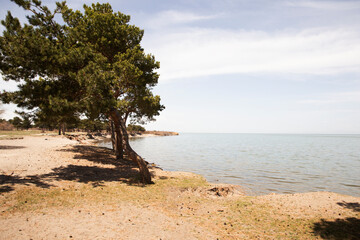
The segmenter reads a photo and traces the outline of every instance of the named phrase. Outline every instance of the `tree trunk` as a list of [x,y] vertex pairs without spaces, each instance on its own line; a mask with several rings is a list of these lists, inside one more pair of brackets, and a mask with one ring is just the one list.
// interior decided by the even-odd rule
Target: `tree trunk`
[[[127,145],[128,140],[125,138],[125,134],[122,134],[122,139],[121,139],[123,147],[124,154],[125,152],[127,155],[128,150]],[[126,134],[127,136],[127,131]]]
[[116,141],[120,140],[121,142],[121,138],[124,142],[124,147],[126,155],[135,163],[138,165],[140,172],[141,177],[144,184],[149,184],[153,183],[151,179],[151,175],[148,168],[146,163],[143,158],[142,158],[132,149],[130,145],[125,123],[121,117],[119,111],[115,110],[111,112],[111,118],[113,119],[115,127],[115,131],[118,127],[121,132],[122,136],[120,139],[116,138]]
[[65,123],[62,123],[62,134],[65,135],[66,126]]
[[123,159],[123,155],[124,151],[123,150],[122,135],[121,130],[118,123],[117,125],[115,122],[114,126],[115,130],[115,146],[116,158],[119,159]]
[[111,134],[112,149],[115,151],[116,151],[115,146],[116,146],[115,143],[115,138],[114,125],[112,120],[109,121],[109,126]]
[[131,147],[129,143],[129,139],[128,134],[126,130],[126,126],[124,121],[120,121],[121,128],[123,136],[124,142],[125,142],[124,146],[126,150],[126,153],[131,159],[133,161],[137,164],[140,170],[140,173],[142,178],[142,182],[146,184],[150,184],[153,183],[151,179],[151,175],[148,168],[146,163],[143,158],[136,153]]

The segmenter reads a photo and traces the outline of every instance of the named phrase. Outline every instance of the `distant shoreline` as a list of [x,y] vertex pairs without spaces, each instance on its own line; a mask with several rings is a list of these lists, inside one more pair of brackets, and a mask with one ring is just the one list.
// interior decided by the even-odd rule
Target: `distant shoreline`
[[176,136],[180,134],[176,132],[166,131],[142,131],[144,132],[138,131],[140,132],[130,132],[129,135],[131,137],[142,137],[159,136]]

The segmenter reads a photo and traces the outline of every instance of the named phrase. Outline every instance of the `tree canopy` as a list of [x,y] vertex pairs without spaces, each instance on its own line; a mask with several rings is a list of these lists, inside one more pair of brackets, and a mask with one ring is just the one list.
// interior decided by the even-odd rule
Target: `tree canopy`
[[[152,89],[158,82],[159,76],[155,70],[159,68],[159,64],[151,54],[146,54],[140,44],[144,31],[137,27],[129,24],[131,17],[120,12],[114,12],[110,4],[94,4],[90,6],[84,5],[84,12],[70,9],[65,2],[56,3],[56,8],[52,11],[38,0],[12,0],[17,4],[29,12],[28,23],[22,25],[18,19],[12,16],[10,12],[1,23],[5,26],[5,30],[0,38],[0,70],[6,81],[11,80],[19,82],[19,90],[14,92],[3,92],[0,97],[5,103],[14,102],[19,106],[33,111],[33,115],[45,122],[54,122],[59,125],[83,116],[93,119],[106,118],[114,123],[115,149],[118,157],[122,158],[124,152],[139,166],[144,182],[151,183],[151,177],[142,158],[131,149],[126,131],[126,123],[129,117],[136,122],[144,122],[153,120],[164,108],[160,101],[160,97],[153,94]],[[62,24],[54,20],[57,13],[62,17]]]

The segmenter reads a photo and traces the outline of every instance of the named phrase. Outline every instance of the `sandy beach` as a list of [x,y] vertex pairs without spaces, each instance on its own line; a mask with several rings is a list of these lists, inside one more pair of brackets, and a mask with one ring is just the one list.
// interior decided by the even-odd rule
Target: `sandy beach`
[[48,136],[25,136],[21,139],[0,139],[0,239],[360,239],[360,198],[328,192],[320,192],[289,194],[273,194],[253,197],[245,195],[240,186],[208,183],[203,177],[192,173],[178,172],[167,172],[155,167],[150,168],[155,184],[144,186],[139,183],[138,171],[132,162],[116,160],[109,149],[94,146],[90,141],[85,141],[81,144],[77,141],[59,136]]

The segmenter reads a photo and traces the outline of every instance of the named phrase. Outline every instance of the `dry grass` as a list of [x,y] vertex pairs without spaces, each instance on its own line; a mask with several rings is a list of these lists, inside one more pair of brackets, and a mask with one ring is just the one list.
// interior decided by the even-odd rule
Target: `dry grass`
[[[0,139],[6,139],[14,137],[19,137],[33,135],[40,134],[41,132],[41,130],[16,130],[12,131],[0,131]],[[48,132],[51,133],[56,133],[54,132]]]
[[33,186],[18,186],[15,192],[4,194],[0,199],[0,206],[2,206],[2,214],[6,214],[18,212],[33,211],[41,209],[56,207],[68,207],[85,204],[95,204],[99,203],[114,204],[118,203],[119,201],[136,202],[140,204],[145,204],[164,201],[167,197],[168,189],[176,189],[181,190],[209,186],[204,178],[200,177],[190,179],[188,178],[157,179],[155,184],[144,186],[140,184],[129,185],[124,183],[110,183],[96,187],[91,183],[85,184],[73,184],[70,182],[63,182],[63,187],[53,187],[46,189]]
[[[215,233],[223,239],[356,239],[358,230],[359,213],[349,210],[342,223],[336,224],[336,216],[322,221],[321,216],[305,217],[307,218],[296,217],[284,212],[279,208],[266,204],[262,201],[258,201],[258,197],[240,196],[226,198],[210,196],[199,190],[208,188],[209,184],[201,177],[196,176],[192,177],[182,177],[162,179],[157,179],[155,184],[146,186],[136,185],[130,185],[123,183],[111,183],[96,187],[90,184],[75,184],[71,182],[63,182],[63,187],[53,187],[49,189],[44,189],[31,186],[22,186],[15,191],[1,196],[0,203],[3,217],[18,212],[45,212],[53,208],[71,208],[75,207],[105,205],[111,206],[126,202],[138,206],[155,208],[173,218],[189,221],[203,228]],[[351,217],[355,218],[355,222],[348,223],[344,222]]]

